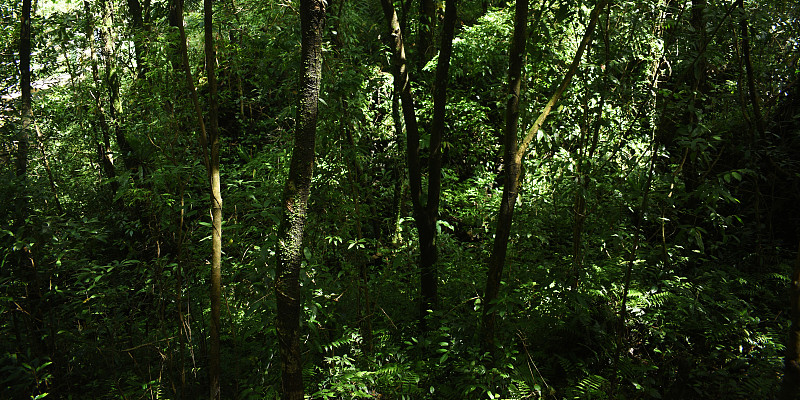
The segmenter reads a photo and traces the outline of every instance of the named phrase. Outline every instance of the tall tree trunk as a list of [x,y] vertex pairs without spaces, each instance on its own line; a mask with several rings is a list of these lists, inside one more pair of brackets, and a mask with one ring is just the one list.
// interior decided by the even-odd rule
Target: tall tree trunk
[[[421,258],[420,262],[421,276],[421,290],[422,298],[420,316],[423,328],[425,328],[425,317],[428,311],[434,309],[438,302],[438,272],[436,268],[436,262],[438,258],[438,250],[436,242],[441,186],[442,143],[445,131],[445,107],[447,100],[447,91],[452,44],[457,13],[456,0],[447,0],[440,52],[437,65],[434,87],[434,109],[430,135],[428,173],[428,183],[427,200],[424,208],[420,208],[415,214],[415,219],[419,218],[417,224],[420,235]],[[421,201],[414,203],[420,205]]]
[[127,0],[128,10],[130,15],[132,28],[132,39],[133,39],[137,78],[141,78],[145,76],[148,70],[146,66],[147,41],[143,15],[143,8],[139,0]]
[[283,214],[278,233],[276,281],[275,285],[277,304],[276,324],[281,358],[282,384],[282,398],[288,400],[303,400],[303,383],[299,325],[302,306],[299,277],[302,255],[303,237],[312,177],[315,152],[316,126],[322,62],[321,38],[327,2],[323,0],[301,0],[300,11],[302,42],[301,48],[300,95],[294,142],[289,173],[283,193]]
[[760,137],[764,138],[765,132],[764,119],[762,113],[760,99],[756,90],[754,74],[750,53],[749,32],[749,25],[744,6],[743,0],[737,0],[737,4],[742,12],[742,17],[740,21],[740,25],[742,40],[743,53],[746,71],[750,100],[753,112],[757,131]]
[[456,17],[456,1],[452,0],[447,1],[442,37],[442,47],[437,67],[434,94],[434,115],[431,131],[427,201],[423,204],[422,181],[422,173],[420,157],[420,137],[414,102],[409,82],[409,76],[402,30],[395,10],[390,0],[382,0],[381,4],[393,38],[393,63],[395,82],[395,92],[400,94],[407,137],[407,162],[409,174],[409,183],[416,225],[418,230],[420,247],[421,298],[420,305],[420,327],[426,331],[425,318],[429,310],[434,309],[438,299],[438,275],[435,264],[437,259],[436,232],[441,184],[441,144],[443,138],[447,82],[449,78],[449,67]]
[[433,56],[434,52],[433,40],[436,23],[436,6],[434,0],[419,0],[419,22],[418,41],[417,46],[419,50],[417,67],[420,74],[424,67]]
[[509,81],[504,130],[504,164],[505,174],[503,196],[501,201],[495,238],[490,260],[483,305],[481,343],[484,350],[489,351],[494,349],[494,339],[495,313],[492,309],[491,301],[497,298],[499,290],[502,271],[507,249],[507,242],[513,217],[514,205],[518,192],[521,163],[516,162],[515,158],[518,150],[517,145],[517,135],[519,115],[519,102],[521,87],[522,69],[524,62],[527,33],[528,0],[516,0],[515,7],[515,20],[514,29],[509,56]]
[[16,163],[16,176],[19,190],[16,196],[16,202],[15,230],[23,228],[26,224],[28,206],[27,201],[27,185],[28,157],[31,125],[33,118],[32,108],[31,75],[30,65],[31,55],[31,0],[23,0],[22,6],[20,36],[19,55],[20,85],[22,106],[21,111],[21,128],[18,134],[18,149]]
[[120,156],[126,168],[134,174],[140,165],[137,159],[133,149],[126,137],[124,129],[122,100],[119,95],[120,83],[120,79],[117,66],[115,62],[115,36],[113,24],[113,4],[111,0],[100,0],[100,4],[102,9],[102,27],[100,31],[103,41],[103,46],[102,51],[105,63],[105,83],[108,93],[110,106],[109,111],[115,138],[120,149]]
[[221,294],[221,258],[222,236],[222,200],[220,184],[219,134],[218,123],[218,104],[216,70],[216,56],[213,32],[213,17],[212,0],[204,0],[204,21],[205,59],[209,91],[209,115],[207,127],[210,155],[208,171],[211,187],[212,247],[211,280],[211,290],[210,294],[211,306],[210,337],[211,335],[209,368],[210,378],[210,399],[221,399],[220,381],[220,316]]
[[[178,29],[179,39],[177,46],[178,55],[173,58],[173,67],[177,70],[183,69],[185,87],[190,97],[197,121],[199,132],[198,138],[202,154],[202,161],[210,176],[211,166],[208,147],[209,140],[202,111],[189,64],[186,34],[183,21],[183,0],[170,0],[170,25]],[[184,316],[181,310],[178,314],[181,330],[185,335],[188,330],[191,318],[191,310],[187,310],[189,315]],[[187,392],[185,388],[185,375],[183,369],[183,363],[181,363],[181,397],[185,399]],[[221,230],[214,230],[219,233],[220,249],[221,251]],[[220,201],[220,218],[214,219],[221,222],[221,198]],[[212,190],[212,208],[214,205],[213,188]],[[216,244],[212,243],[212,252]],[[213,384],[210,389],[213,393]],[[204,348],[202,342],[200,347]],[[217,171],[219,171],[217,162]]]
[[507,245],[513,219],[513,213],[518,193],[523,158],[534,136],[542,126],[550,112],[569,86],[573,77],[576,73],[584,52],[590,41],[600,13],[608,0],[599,0],[590,14],[590,21],[572,62],[560,85],[547,103],[519,146],[516,140],[518,113],[518,102],[521,72],[525,50],[526,29],[528,4],[526,0],[517,0],[516,7],[515,26],[510,54],[509,83],[509,98],[507,102],[506,121],[504,135],[505,157],[504,155],[505,182],[492,251],[489,261],[486,287],[483,302],[484,306],[482,319],[481,342],[484,351],[494,352],[495,311],[493,307],[499,293],[500,285],[507,249]]
[[[28,192],[28,161],[33,119],[30,62],[31,64],[31,16],[32,10],[31,0],[23,0],[22,6],[19,51],[20,88],[22,105],[21,110],[21,128],[18,134],[18,148],[16,163],[16,180],[17,188],[13,230],[19,241],[26,243],[33,233],[28,227],[27,219],[29,215]],[[29,332],[30,348],[36,356],[46,356],[46,347],[40,331],[43,327],[41,300],[41,293],[37,265],[34,261],[34,249],[41,245],[37,241],[32,248],[26,244],[16,252],[18,270],[28,287],[26,287],[26,318]]]
[[91,90],[92,96],[95,102],[94,115],[96,123],[100,129],[100,138],[97,143],[98,160],[102,168],[104,178],[111,180],[110,186],[112,191],[112,195],[115,195],[119,187],[119,183],[115,180],[116,174],[112,157],[110,141],[110,128],[106,120],[103,105],[99,88],[102,86],[99,75],[99,69],[97,64],[96,53],[94,42],[94,25],[91,7],[88,0],[84,0],[85,26],[85,34],[89,44],[90,56],[89,60],[91,68],[93,82],[94,86]]
[[180,46],[180,40],[183,40],[185,46],[185,42],[180,33],[183,29],[183,0],[169,0],[168,23],[171,29],[175,29],[179,34],[179,41],[170,41],[169,46],[170,51],[168,53],[170,55],[169,59],[173,67],[173,71],[179,71],[183,69],[181,44]]
[[780,400],[790,400],[800,398],[800,245],[798,245],[798,252],[791,278],[790,295],[791,312],[790,316],[791,320],[791,324],[787,341],[786,352],[784,363],[784,372],[781,390],[779,396]]

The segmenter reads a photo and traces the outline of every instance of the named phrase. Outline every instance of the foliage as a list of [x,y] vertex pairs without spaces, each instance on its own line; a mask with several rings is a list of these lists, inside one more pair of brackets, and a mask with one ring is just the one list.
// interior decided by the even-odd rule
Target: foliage
[[[499,299],[486,305],[482,298],[504,178],[501,144],[513,5],[495,1],[461,1],[448,93],[438,244],[439,304],[429,315],[424,333],[418,326],[419,250],[406,177],[404,128],[390,70],[386,25],[377,1],[330,2],[324,37],[317,152],[301,276],[304,309],[301,326],[306,392],[313,398],[374,399],[527,399],[772,398],[777,392],[788,323],[787,287],[797,244],[800,162],[799,5],[783,1],[706,4],[698,26],[691,2],[617,1],[605,10],[573,84],[533,142],[524,169]],[[104,27],[99,4],[42,2],[34,20],[34,81],[62,77],[36,89],[27,185],[21,186],[14,167],[19,129],[16,61],[19,1],[0,1],[0,178],[0,347],[0,398],[201,398],[206,395],[210,252],[207,180],[194,107],[176,56],[176,31],[169,27],[169,2],[145,2],[146,30],[134,36],[127,2],[113,1],[114,23]],[[300,35],[296,1],[246,1],[216,3],[224,214],[222,336],[222,389],[225,397],[248,399],[277,398],[281,388],[273,286],[280,196],[288,172],[298,88]],[[545,0],[532,3],[523,87],[521,129],[528,127],[561,80],[579,42],[591,2]],[[200,3],[186,2],[189,65],[203,110],[208,89],[204,74]],[[427,126],[431,118],[434,58],[411,82],[422,130],[422,162],[428,157]],[[752,74],[766,128],[759,133],[750,93],[740,27],[742,17],[749,21]],[[480,352],[480,313],[489,306],[499,315],[496,355]],[[398,3],[411,59],[417,56],[418,6]],[[112,114],[110,73],[119,75],[122,115]],[[147,73],[137,77],[135,47],[146,42]],[[14,208],[17,197],[26,196],[31,209],[23,222]],[[114,32],[114,52],[103,52],[102,27]],[[114,167],[105,171],[100,150],[107,140]],[[137,168],[126,169],[125,158],[139,160]],[[131,153],[123,153],[120,138],[130,142]],[[93,26],[93,42],[86,35],[87,22]]]

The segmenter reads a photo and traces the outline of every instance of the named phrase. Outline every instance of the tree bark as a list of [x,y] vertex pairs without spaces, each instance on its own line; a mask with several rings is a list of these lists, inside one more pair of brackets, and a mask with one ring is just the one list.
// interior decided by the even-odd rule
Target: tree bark
[[209,371],[210,375],[210,399],[221,399],[220,377],[220,316],[221,294],[221,258],[222,236],[222,200],[220,182],[220,171],[218,115],[218,103],[216,69],[216,56],[213,32],[213,15],[212,0],[204,0],[204,23],[205,59],[209,91],[209,115],[207,127],[209,149],[210,157],[208,167],[211,198],[212,236],[211,287],[210,295],[211,309],[210,334],[211,338]]
[[145,76],[148,70],[146,66],[147,41],[145,36],[146,32],[144,24],[143,12],[143,8],[139,0],[127,0],[128,9],[130,14],[132,29],[132,37],[134,45],[134,51],[136,63],[136,68],[137,78],[141,78]]
[[276,281],[275,285],[277,304],[276,324],[281,358],[282,384],[282,398],[286,400],[303,400],[303,389],[302,364],[300,349],[299,325],[302,305],[299,281],[300,268],[303,255],[303,236],[307,212],[307,204],[310,191],[315,152],[316,127],[322,60],[321,38],[327,3],[323,0],[300,0],[300,14],[302,41],[301,48],[300,95],[294,142],[289,173],[283,193],[283,214],[278,233]]
[[518,114],[518,101],[521,82],[521,71],[525,49],[528,0],[517,0],[516,7],[515,25],[510,56],[509,81],[509,98],[507,102],[506,121],[504,132],[504,154],[505,182],[492,251],[489,261],[482,319],[481,342],[483,351],[493,353],[495,348],[494,342],[495,318],[494,303],[498,297],[513,217],[514,208],[519,190],[521,174],[522,160],[535,134],[539,131],[550,112],[564,94],[577,70],[585,50],[590,41],[600,13],[608,0],[599,0],[590,14],[590,20],[575,56],[559,87],[547,103],[519,146],[516,138]]
[[436,244],[436,227],[441,187],[441,144],[443,139],[447,83],[449,78],[449,67],[457,13],[455,0],[447,0],[442,36],[441,52],[438,60],[434,92],[434,115],[431,129],[430,152],[428,163],[429,178],[428,183],[427,199],[423,199],[422,184],[422,171],[420,157],[420,137],[414,102],[409,82],[409,76],[402,30],[395,10],[390,0],[382,0],[381,4],[393,38],[393,65],[395,81],[395,92],[400,95],[407,138],[407,160],[409,175],[409,184],[414,212],[413,213],[419,236],[420,252],[421,297],[420,304],[420,326],[423,332],[427,329],[425,319],[429,310],[435,309],[438,301],[438,273],[435,265],[438,255]]
[[505,175],[503,195],[500,206],[496,233],[490,260],[483,304],[481,342],[484,351],[494,351],[494,341],[495,314],[492,303],[498,296],[502,270],[507,250],[507,242],[513,217],[514,205],[517,196],[521,163],[516,162],[515,158],[518,150],[517,145],[517,134],[519,115],[519,99],[521,91],[522,69],[524,62],[527,33],[528,0],[516,0],[515,7],[515,24],[509,56],[509,81],[504,130],[504,163]]
[[754,72],[750,54],[749,31],[749,24],[746,15],[743,0],[737,0],[737,4],[740,8],[743,16],[740,22],[740,27],[741,31],[743,52],[750,99],[755,121],[756,129],[760,137],[764,138],[765,132],[765,128],[763,115],[761,109],[761,103],[755,85]]
[[418,45],[419,52],[418,57],[418,73],[421,73],[428,61],[432,58],[434,51],[433,44],[433,40],[436,23],[436,10],[434,0],[419,0],[419,22]]
[[445,120],[450,61],[452,53],[452,44],[457,13],[456,0],[447,0],[442,35],[442,39],[434,83],[434,105],[429,146],[428,183],[427,199],[424,209],[419,210],[423,227],[418,223],[420,235],[421,259],[421,281],[422,297],[420,317],[424,327],[425,317],[428,311],[434,309],[438,302],[438,272],[435,265],[438,258],[438,250],[436,242],[441,186],[442,152],[442,143],[445,132]]
[[115,54],[115,38],[113,24],[113,3],[109,0],[100,0],[100,4],[102,9],[103,21],[101,30],[101,34],[104,44],[102,50],[105,63],[105,82],[108,92],[110,106],[109,111],[115,138],[120,149],[120,156],[126,168],[133,173],[137,170],[140,165],[137,159],[133,149],[126,137],[124,130],[122,101],[119,95],[120,79],[114,60]]
[[99,125],[101,138],[97,142],[97,152],[98,160],[102,168],[102,174],[105,178],[110,180],[110,185],[112,192],[112,196],[116,194],[120,184],[115,180],[116,174],[113,161],[110,140],[110,128],[105,118],[103,105],[99,88],[102,84],[100,80],[94,43],[94,26],[91,7],[88,1],[84,0],[85,24],[85,34],[89,44],[90,56],[89,58],[94,86],[91,90],[95,103],[94,113],[95,121]]
[[18,143],[16,165],[16,175],[19,191],[16,196],[16,203],[15,230],[22,229],[26,226],[27,210],[28,209],[26,187],[31,124],[33,119],[32,107],[31,76],[30,64],[31,56],[31,0],[23,0],[22,6],[20,36],[19,53],[20,86],[22,103],[21,112],[21,128],[18,134]]

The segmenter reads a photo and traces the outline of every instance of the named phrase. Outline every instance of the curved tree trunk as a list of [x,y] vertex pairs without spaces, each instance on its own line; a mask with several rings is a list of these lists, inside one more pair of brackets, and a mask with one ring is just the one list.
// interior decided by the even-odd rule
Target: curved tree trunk
[[289,172],[283,195],[283,214],[278,233],[276,282],[277,313],[276,322],[281,360],[282,382],[282,398],[288,400],[303,400],[302,362],[300,349],[299,324],[302,307],[299,279],[300,267],[303,254],[302,249],[308,199],[310,191],[315,152],[316,127],[322,60],[321,37],[327,3],[323,0],[301,0],[300,15],[302,33],[300,95],[294,143]]
[[519,82],[525,49],[528,0],[517,0],[514,35],[510,55],[509,82],[509,97],[507,105],[504,139],[505,151],[505,182],[492,251],[489,262],[486,287],[483,303],[484,304],[481,337],[483,351],[494,352],[495,311],[492,306],[498,296],[512,222],[514,208],[519,190],[521,175],[522,160],[534,136],[543,125],[550,112],[569,86],[576,73],[584,52],[592,36],[597,20],[607,1],[603,0],[598,1],[591,13],[589,23],[571,64],[560,85],[545,106],[519,146],[516,140],[518,112]]
[[521,163],[516,162],[515,158],[517,153],[517,135],[519,115],[519,100],[521,89],[521,79],[526,45],[527,31],[528,0],[516,0],[515,9],[515,23],[510,53],[508,98],[506,106],[504,133],[504,163],[505,175],[503,195],[500,207],[496,234],[490,259],[483,306],[481,341],[483,351],[491,351],[494,347],[494,337],[495,315],[490,302],[498,297],[501,276],[507,249],[507,242],[513,217],[514,204],[518,193],[519,179]]

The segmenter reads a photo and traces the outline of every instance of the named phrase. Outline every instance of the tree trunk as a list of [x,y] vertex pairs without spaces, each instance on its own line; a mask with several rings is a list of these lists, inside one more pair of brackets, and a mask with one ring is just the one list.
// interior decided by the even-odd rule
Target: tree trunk
[[281,358],[282,384],[282,398],[288,400],[303,400],[303,383],[299,325],[302,306],[299,279],[300,267],[303,255],[302,247],[308,200],[311,184],[315,152],[316,126],[322,61],[321,38],[327,2],[320,0],[301,0],[300,11],[302,42],[301,49],[300,96],[293,149],[289,173],[283,195],[283,214],[278,233],[276,281],[275,285],[277,304],[276,324]]
[[124,129],[123,112],[122,101],[119,95],[120,83],[120,79],[115,61],[115,37],[113,25],[113,3],[109,0],[101,0],[100,3],[102,9],[103,21],[101,30],[100,30],[103,41],[103,46],[102,51],[105,63],[105,84],[108,91],[109,101],[110,105],[109,110],[109,114],[114,133],[115,138],[120,149],[120,156],[126,168],[134,174],[140,166],[133,149],[126,137]]
[[204,0],[204,23],[205,59],[209,90],[209,115],[207,127],[209,150],[210,155],[208,170],[211,188],[212,246],[211,279],[211,287],[210,298],[211,302],[210,341],[209,367],[210,381],[210,399],[221,399],[220,379],[220,316],[221,294],[221,258],[222,236],[222,200],[220,184],[220,172],[218,114],[218,104],[216,70],[216,56],[213,32],[213,17],[212,0]]
[[521,89],[522,68],[524,64],[527,30],[528,0],[516,0],[515,9],[515,23],[509,58],[509,81],[504,130],[504,164],[505,174],[503,196],[500,206],[497,227],[490,260],[483,304],[481,342],[484,351],[494,351],[494,341],[495,314],[492,303],[498,295],[502,271],[507,249],[507,242],[513,217],[514,204],[518,193],[519,179],[521,163],[516,161],[517,147],[517,134],[519,115],[519,100]]
[[760,137],[764,138],[765,132],[764,119],[762,114],[760,100],[755,85],[754,73],[750,54],[749,31],[749,25],[744,6],[743,0],[737,0],[737,4],[740,8],[743,16],[740,21],[740,25],[742,40],[743,53],[746,70],[747,79],[751,105],[753,109],[754,118],[757,131]]
[[441,186],[442,143],[445,131],[445,107],[447,100],[447,91],[452,44],[457,13],[456,0],[447,0],[442,35],[442,39],[434,83],[434,106],[429,148],[428,181],[427,201],[424,208],[415,213],[421,216],[417,223],[420,238],[421,258],[420,262],[421,278],[421,291],[422,297],[420,315],[423,331],[426,331],[425,318],[429,310],[435,309],[438,302],[438,272],[436,266],[436,262],[438,258],[438,250],[436,242]]
[[422,73],[423,68],[432,57],[434,53],[433,40],[436,23],[436,10],[434,0],[419,0],[419,18],[418,47],[419,50],[417,68],[418,68],[418,73]]
[[146,62],[145,60],[147,51],[146,38],[146,32],[144,24],[143,9],[139,0],[127,0],[128,9],[130,14],[132,29],[132,35],[136,64],[136,68],[137,78],[141,78],[145,76],[148,70],[146,67]]
[[95,103],[94,113],[95,123],[99,125],[101,138],[97,142],[97,152],[98,160],[102,168],[102,174],[105,178],[110,180],[110,185],[112,192],[115,196],[120,184],[115,180],[116,174],[112,157],[110,142],[110,128],[105,118],[104,111],[99,88],[102,84],[100,80],[94,43],[94,27],[91,7],[88,1],[84,0],[83,4],[86,19],[85,24],[85,33],[89,46],[90,55],[89,59],[94,87],[91,90]]
[[381,4],[393,38],[393,63],[395,82],[395,92],[400,94],[407,137],[407,160],[409,175],[409,182],[415,221],[419,233],[421,290],[420,311],[420,325],[422,330],[426,331],[425,318],[429,310],[435,308],[438,298],[438,275],[435,264],[437,259],[436,236],[436,227],[441,186],[441,146],[444,128],[446,92],[456,17],[456,1],[450,0],[446,2],[446,12],[442,36],[442,49],[437,66],[434,94],[434,115],[431,131],[427,201],[423,204],[422,181],[422,171],[420,157],[420,137],[414,102],[409,82],[408,68],[402,31],[394,6],[389,0],[382,0]]
[[550,112],[564,94],[577,70],[584,52],[590,41],[600,13],[608,0],[600,0],[592,11],[589,23],[573,60],[559,87],[547,103],[520,145],[517,146],[516,137],[518,113],[518,101],[522,66],[525,49],[527,14],[528,5],[526,0],[517,0],[514,32],[510,57],[509,80],[509,98],[507,102],[506,121],[504,132],[505,160],[505,182],[492,251],[489,262],[486,287],[483,302],[484,306],[481,339],[483,350],[490,353],[494,351],[495,312],[492,307],[498,296],[513,216],[514,207],[519,190],[520,176],[523,158],[535,134],[539,131]]
[[[33,118],[32,108],[31,75],[30,65],[31,55],[31,0],[23,0],[22,7],[20,35],[19,54],[20,85],[22,106],[21,111],[21,128],[18,134],[18,149],[16,163],[16,175],[19,191],[16,195],[16,214],[14,222],[15,231],[22,229],[26,226],[27,211],[28,207],[26,190],[27,186],[28,157],[31,125]],[[24,237],[24,232],[14,232],[20,234]]]

